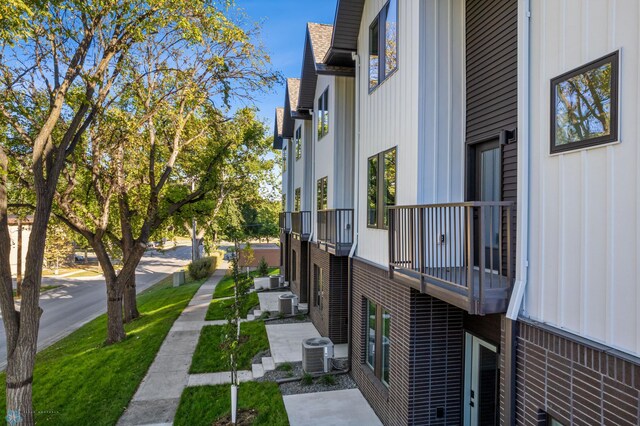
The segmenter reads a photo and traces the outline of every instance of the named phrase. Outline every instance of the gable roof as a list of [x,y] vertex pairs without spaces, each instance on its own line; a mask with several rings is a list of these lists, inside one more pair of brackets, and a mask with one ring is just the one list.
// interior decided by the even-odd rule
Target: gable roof
[[289,139],[293,137],[294,125],[295,120],[298,119],[306,120],[312,118],[306,113],[298,111],[298,103],[300,87],[300,79],[296,78],[288,78],[286,83],[285,100],[285,104],[283,116],[283,124],[282,137],[285,139]]
[[338,0],[337,2],[333,33],[330,47],[323,60],[327,65],[353,67],[354,65],[351,56],[351,52],[357,52],[357,43],[364,4],[365,0]]
[[307,111],[313,109],[317,78],[318,74],[354,76],[354,72],[353,68],[349,68],[329,66],[324,63],[324,59],[331,46],[331,42],[333,35],[333,26],[328,24],[308,23],[305,39],[305,46],[303,56],[303,64],[301,77],[300,94],[298,102],[298,111]]
[[282,149],[283,145],[283,136],[282,138],[283,130],[284,107],[277,107],[275,112],[274,133],[274,138],[273,149]]

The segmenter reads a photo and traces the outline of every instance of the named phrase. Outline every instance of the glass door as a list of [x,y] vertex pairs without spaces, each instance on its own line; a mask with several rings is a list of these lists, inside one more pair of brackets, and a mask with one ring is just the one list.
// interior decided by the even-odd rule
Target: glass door
[[[498,140],[478,145],[475,149],[475,201],[501,201],[501,150]],[[479,266],[479,256],[480,250],[484,250],[485,260],[484,268],[495,271],[499,269],[500,219],[500,209],[496,207],[485,207],[484,226],[480,230],[480,223],[476,216],[475,230],[476,247],[475,254],[475,265]],[[480,247],[480,231],[484,239],[484,247]]]
[[498,414],[498,380],[499,376],[497,347],[469,333],[465,333],[465,362],[464,393],[464,426],[490,426],[497,425],[499,421]]

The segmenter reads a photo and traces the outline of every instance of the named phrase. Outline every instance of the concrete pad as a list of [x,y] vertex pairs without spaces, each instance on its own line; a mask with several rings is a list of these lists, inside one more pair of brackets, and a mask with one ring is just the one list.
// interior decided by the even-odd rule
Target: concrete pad
[[258,297],[260,302],[260,310],[264,311],[277,312],[279,311],[278,301],[280,295],[287,294],[293,294],[289,291],[284,292],[264,292],[258,293]]
[[272,358],[277,366],[285,362],[298,362],[302,361],[302,341],[308,338],[321,337],[314,325],[309,322],[304,323],[265,325],[269,341]]
[[165,399],[152,401],[136,402],[132,402],[123,414],[117,424],[119,425],[140,425],[163,424],[171,424],[180,401],[178,397],[177,399]]
[[270,371],[275,370],[276,367],[274,361],[272,357],[262,357],[262,359],[261,359],[263,367],[265,371]]
[[185,386],[187,385],[187,376],[182,372],[149,372],[141,384],[138,390],[134,396],[133,401],[143,401],[163,399],[179,399]]
[[337,358],[347,358],[348,356],[348,344],[344,343],[346,344],[335,344],[334,347],[334,357]]
[[254,378],[259,378],[263,377],[265,372],[262,364],[252,364],[252,369],[251,371]]
[[[229,384],[231,383],[231,372],[219,372],[217,373],[213,373],[195,374],[189,375],[187,385],[188,387],[212,385]],[[241,370],[237,372],[238,374],[238,381],[241,383],[253,380],[252,372],[247,370]]]
[[302,394],[284,396],[283,398],[291,426],[360,426],[364,425],[371,426],[383,425],[358,388],[345,390]]

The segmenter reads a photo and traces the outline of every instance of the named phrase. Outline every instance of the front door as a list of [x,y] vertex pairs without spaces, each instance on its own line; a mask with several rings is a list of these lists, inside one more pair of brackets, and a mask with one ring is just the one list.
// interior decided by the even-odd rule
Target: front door
[[[475,147],[475,174],[474,179],[475,201],[501,201],[501,150],[498,140],[480,144]],[[496,207],[485,207],[484,225],[481,230],[477,213],[475,227],[476,231],[474,236],[476,248],[475,253],[475,265],[479,267],[479,252],[483,249],[485,257],[484,268],[491,270],[499,270],[499,261],[500,209]],[[483,247],[481,247],[480,231],[484,239]]]
[[464,426],[492,426],[498,424],[498,380],[499,376],[497,347],[469,333],[465,333],[465,367],[464,390]]

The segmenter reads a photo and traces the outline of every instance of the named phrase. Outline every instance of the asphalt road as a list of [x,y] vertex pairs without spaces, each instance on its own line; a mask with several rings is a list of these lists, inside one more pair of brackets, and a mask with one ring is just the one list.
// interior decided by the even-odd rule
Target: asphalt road
[[[106,288],[103,277],[65,278],[57,278],[45,277],[42,285],[60,285],[60,287],[42,294],[40,300],[40,305],[43,310],[38,338],[38,350],[45,348],[106,311]],[[143,257],[136,271],[136,285],[138,293],[154,284],[178,268],[188,263],[191,257],[191,247],[180,246],[163,254],[156,251],[150,251]],[[6,339],[4,327],[0,327],[0,369],[6,365]]]

